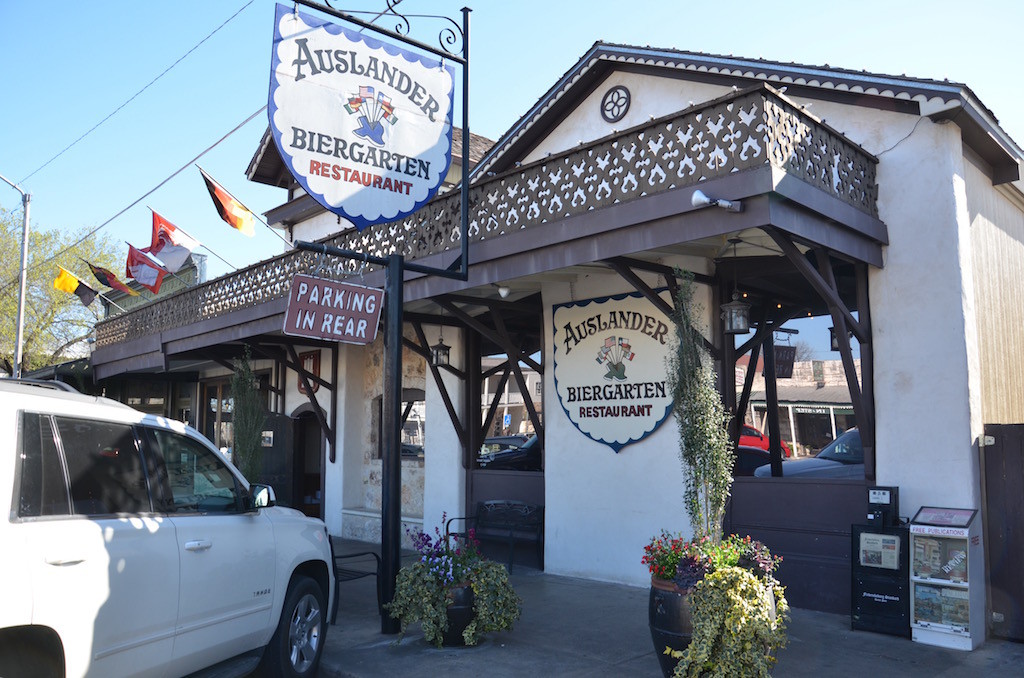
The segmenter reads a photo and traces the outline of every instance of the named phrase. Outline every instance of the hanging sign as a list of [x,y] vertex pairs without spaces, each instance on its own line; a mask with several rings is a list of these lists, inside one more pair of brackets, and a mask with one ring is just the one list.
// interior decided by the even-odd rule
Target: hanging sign
[[671,410],[672,400],[666,381],[666,360],[669,354],[673,331],[670,322],[653,304],[640,294],[634,293],[557,305],[553,309],[554,343],[554,379],[560,404],[574,425],[585,435],[609,446],[616,451],[649,435],[663,423]]
[[383,302],[383,290],[304,275],[296,274],[292,280],[283,332],[289,335],[354,344],[369,344],[376,338]]
[[274,34],[268,110],[271,134],[286,165],[304,190],[325,208],[351,221],[360,230],[371,224],[398,219],[417,210],[437,192],[447,174],[451,159],[451,146],[454,72],[451,66],[277,4]]

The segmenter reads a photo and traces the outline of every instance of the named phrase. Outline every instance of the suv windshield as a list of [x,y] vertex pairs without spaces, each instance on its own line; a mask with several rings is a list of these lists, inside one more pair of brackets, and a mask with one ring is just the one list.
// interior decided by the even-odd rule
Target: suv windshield
[[863,449],[859,432],[856,428],[852,428],[841,435],[835,440],[822,449],[816,456],[821,459],[826,459],[846,464],[860,464],[864,462]]

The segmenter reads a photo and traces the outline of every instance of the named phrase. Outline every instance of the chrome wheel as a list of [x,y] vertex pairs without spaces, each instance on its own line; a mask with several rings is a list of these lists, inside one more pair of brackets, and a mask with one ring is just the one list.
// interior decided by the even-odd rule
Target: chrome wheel
[[317,660],[322,640],[322,632],[323,616],[319,600],[311,593],[306,593],[299,600],[294,608],[290,619],[288,635],[289,660],[294,671],[298,674],[305,674]]

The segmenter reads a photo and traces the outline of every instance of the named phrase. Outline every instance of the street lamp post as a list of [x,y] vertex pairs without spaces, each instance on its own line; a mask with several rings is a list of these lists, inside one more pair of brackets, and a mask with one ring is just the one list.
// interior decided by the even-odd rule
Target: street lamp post
[[23,225],[20,272],[19,303],[18,307],[13,370],[13,378],[20,378],[21,374],[22,354],[22,337],[24,325],[24,315],[27,281],[28,244],[29,240],[29,220],[31,195],[0,174],[0,179],[18,191],[22,195],[23,211]]

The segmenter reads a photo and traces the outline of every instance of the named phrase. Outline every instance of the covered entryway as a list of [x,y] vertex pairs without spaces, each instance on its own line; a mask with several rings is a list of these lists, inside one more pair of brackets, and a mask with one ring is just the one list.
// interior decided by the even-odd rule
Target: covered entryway
[[323,518],[323,486],[324,436],[317,417],[308,405],[304,405],[296,412],[293,427],[293,449],[291,471],[293,506],[309,516]]

